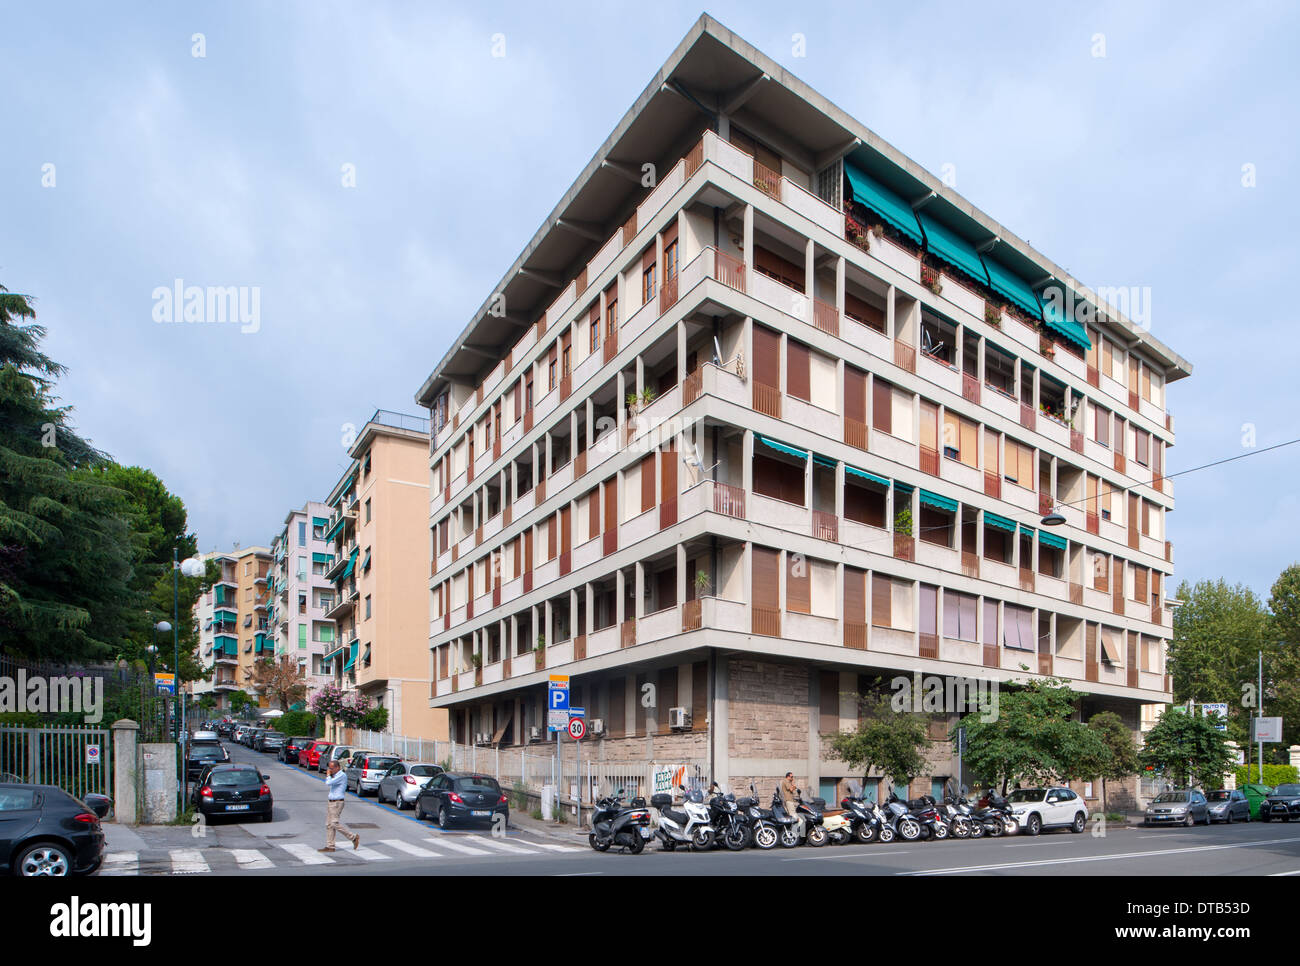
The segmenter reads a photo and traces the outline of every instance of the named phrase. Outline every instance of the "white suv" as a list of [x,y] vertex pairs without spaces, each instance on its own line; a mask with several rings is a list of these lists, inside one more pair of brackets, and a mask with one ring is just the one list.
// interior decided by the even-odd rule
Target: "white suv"
[[1088,810],[1084,800],[1066,786],[1052,786],[1044,788],[1016,789],[1009,794],[1008,800],[1021,830],[1030,835],[1036,835],[1044,828],[1069,827],[1072,832],[1079,833],[1084,831],[1087,824]]

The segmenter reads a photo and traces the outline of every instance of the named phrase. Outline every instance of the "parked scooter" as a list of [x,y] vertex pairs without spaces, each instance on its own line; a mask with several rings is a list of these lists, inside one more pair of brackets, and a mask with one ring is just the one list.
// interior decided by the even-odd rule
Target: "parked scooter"
[[864,844],[879,840],[883,842],[892,841],[895,833],[892,827],[882,821],[874,803],[860,797],[846,796],[840,803],[850,824],[850,833],[855,840]]
[[616,793],[597,802],[596,809],[592,819],[592,830],[589,836],[589,843],[594,850],[601,852],[609,850],[611,846],[626,850],[632,854],[640,854],[650,833],[650,813],[641,800],[639,805],[625,806],[622,801],[623,791],[621,787]]
[[1008,800],[991,789],[985,800],[987,803],[985,807],[974,810],[973,815],[984,827],[987,833],[992,836],[1016,834],[1019,830],[1019,822],[1012,811]]
[[752,831],[752,840],[757,847],[763,850],[773,849],[779,844],[788,848],[796,847],[799,843],[796,820],[782,812],[778,815],[774,809],[764,809],[759,806],[754,785],[750,783],[751,798],[742,800],[751,802],[746,809],[746,816]]
[[723,795],[715,784],[716,793],[711,797],[708,805],[710,822],[713,829],[715,843],[720,842],[732,851],[740,851],[746,848],[750,840],[751,832],[733,792]]
[[[922,837],[923,826],[917,816],[912,813],[907,803],[891,793],[882,809],[882,817],[887,825],[897,837],[909,842],[916,841]],[[883,832],[882,828],[882,841],[884,841]]]
[[813,847],[823,847],[829,839],[829,832],[825,825],[824,817],[825,801],[819,798],[814,799],[810,802],[803,801],[801,789],[796,789],[797,800],[796,815],[803,823],[803,836],[805,843]]
[[945,816],[940,812],[936,802],[931,796],[923,796],[920,798],[909,802],[908,807],[921,823],[922,829],[921,839],[928,839],[943,840],[948,838],[951,832],[950,826]]
[[713,847],[715,835],[710,819],[710,809],[704,802],[702,793],[697,790],[688,793],[683,785],[678,787],[686,799],[680,809],[673,807],[672,796],[662,792],[651,797],[651,805],[658,815],[656,833],[661,841],[661,850],[672,851],[679,845],[685,845],[700,852]]

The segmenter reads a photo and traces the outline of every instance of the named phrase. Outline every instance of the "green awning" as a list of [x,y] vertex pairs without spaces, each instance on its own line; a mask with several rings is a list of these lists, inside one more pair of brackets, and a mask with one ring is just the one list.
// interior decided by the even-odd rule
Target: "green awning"
[[218,610],[214,612],[213,620],[216,622],[228,622],[235,623],[238,619],[237,613],[224,610]]
[[832,470],[836,469],[838,465],[837,461],[824,457],[820,455],[814,454],[814,461],[816,464]]
[[1053,534],[1050,534],[1043,530],[1039,530],[1038,534],[1039,542],[1047,546],[1059,549],[1066,549],[1068,543],[1065,539]]
[[1037,297],[1028,284],[1018,275],[990,256],[984,255],[982,261],[988,275],[991,288],[1008,299],[1035,320],[1041,318],[1041,309]]
[[351,488],[355,478],[355,472],[352,472],[347,478],[328,505],[333,506],[337,505],[342,498]]
[[1071,298],[1059,289],[1049,290],[1049,295],[1054,292],[1059,297],[1044,297],[1043,302],[1043,318],[1046,325],[1068,340],[1086,350],[1091,348],[1091,342],[1086,332],[1086,328],[1068,313],[1067,309],[1071,302],[1066,300]]
[[371,551],[368,547],[362,562],[362,571],[368,571],[371,560]]
[[335,580],[339,580],[346,579],[352,572],[359,553],[359,549],[354,549],[351,554],[343,571]]
[[797,458],[805,462],[809,456],[808,451],[803,450],[775,441],[763,436],[757,436],[758,440],[764,445],[774,450]]
[[988,511],[985,511],[983,516],[985,524],[1013,533],[1017,530],[1017,525],[1014,521]]
[[352,669],[355,663],[357,655],[357,642],[353,642],[348,650],[348,657],[344,667],[345,671]]
[[975,280],[983,284],[988,284],[988,275],[978,253],[970,242],[922,210],[919,214],[919,220],[925,235],[926,247],[928,251],[969,275]]
[[289,710],[292,711],[303,711],[306,707],[305,702],[299,701],[292,704]]
[[921,488],[920,495],[920,502],[925,505],[938,509],[953,512],[957,511],[958,505],[957,501],[934,493]]
[[332,565],[335,557],[331,554],[313,552],[312,557],[312,563],[322,563],[328,565]]
[[328,526],[328,518],[319,518],[313,517],[312,522],[314,527],[323,527]]
[[854,200],[878,213],[884,220],[919,245],[923,241],[916,215],[911,206],[894,192],[858,168],[846,162],[844,168],[852,190]]
[[893,485],[895,490],[902,495],[909,495],[913,492],[914,488],[912,485],[895,480]]
[[1022,524],[1019,525],[1019,529],[1022,535],[1032,539],[1035,534],[1035,528]]
[[846,472],[860,477],[870,482],[886,488],[890,487],[890,480],[846,464],[845,466]]

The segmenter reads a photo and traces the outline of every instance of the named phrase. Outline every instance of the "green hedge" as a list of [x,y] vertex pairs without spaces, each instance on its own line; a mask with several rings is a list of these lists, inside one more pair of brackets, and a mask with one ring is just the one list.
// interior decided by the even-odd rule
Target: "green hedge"
[[[1265,763],[1263,767],[1263,784],[1271,787],[1275,787],[1281,784],[1295,783],[1299,780],[1296,767],[1291,765]],[[1235,771],[1237,787],[1241,787],[1245,784],[1257,782],[1259,771],[1258,764],[1238,766]]]
[[299,736],[317,736],[319,727],[317,716],[309,712],[303,711],[290,711],[281,716],[275,723],[274,728],[290,737]]

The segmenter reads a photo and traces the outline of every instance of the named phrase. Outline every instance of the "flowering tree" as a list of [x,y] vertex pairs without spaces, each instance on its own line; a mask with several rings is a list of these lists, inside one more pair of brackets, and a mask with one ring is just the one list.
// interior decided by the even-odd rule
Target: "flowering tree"
[[318,715],[327,716],[335,721],[350,727],[355,727],[360,718],[370,710],[370,700],[359,691],[346,692],[333,683],[327,683],[314,694],[309,703],[311,710]]

